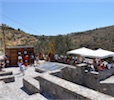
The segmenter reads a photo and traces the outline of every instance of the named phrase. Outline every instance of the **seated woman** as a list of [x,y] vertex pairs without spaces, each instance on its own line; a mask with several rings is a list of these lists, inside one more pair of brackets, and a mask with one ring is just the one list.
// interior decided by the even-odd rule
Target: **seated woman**
[[101,64],[98,64],[97,69],[97,71],[101,71],[102,69],[103,68],[99,65]]

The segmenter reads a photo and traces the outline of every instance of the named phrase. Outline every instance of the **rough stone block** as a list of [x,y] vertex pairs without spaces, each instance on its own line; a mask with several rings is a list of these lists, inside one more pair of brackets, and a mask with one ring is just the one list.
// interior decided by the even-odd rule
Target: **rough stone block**
[[12,75],[8,76],[0,76],[0,80],[4,81],[5,83],[14,82],[15,80],[14,76]]
[[35,68],[35,71],[41,73],[45,72],[46,70],[42,68]]
[[40,91],[39,83],[36,79],[32,78],[24,78],[23,81],[23,85],[27,91],[31,94],[39,93]]
[[12,75],[14,73],[11,71],[7,71],[3,72],[0,72],[0,76]]
[[114,98],[110,96],[104,94],[94,90],[90,89],[87,88],[76,84],[70,82],[59,78],[48,74],[44,74],[41,76],[39,76],[39,80],[40,84],[41,92],[46,92],[53,96],[53,97],[57,97],[57,99],[68,99],[83,100],[101,100],[99,99],[107,100],[111,99],[113,100]]

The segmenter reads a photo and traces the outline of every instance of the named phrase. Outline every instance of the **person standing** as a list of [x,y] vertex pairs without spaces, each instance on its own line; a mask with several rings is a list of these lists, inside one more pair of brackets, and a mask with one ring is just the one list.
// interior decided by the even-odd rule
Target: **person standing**
[[34,64],[34,56],[32,52],[30,56],[31,65]]
[[35,60],[36,60],[36,64],[39,64],[39,57],[40,56],[36,55]]
[[27,51],[25,51],[24,54],[24,65],[26,69],[28,66],[29,57],[27,53]]
[[55,54],[55,59],[58,63],[58,54]]
[[18,52],[18,60],[23,60],[21,53],[22,52]]
[[20,69],[20,71],[24,76],[25,74],[25,67],[24,67],[22,59],[19,59],[18,61],[18,65]]

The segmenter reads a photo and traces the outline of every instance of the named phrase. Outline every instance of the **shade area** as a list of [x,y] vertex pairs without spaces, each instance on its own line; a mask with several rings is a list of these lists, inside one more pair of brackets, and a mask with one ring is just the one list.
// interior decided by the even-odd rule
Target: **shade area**
[[89,49],[84,47],[81,48],[73,50],[67,52],[67,54],[73,54],[82,56],[87,57],[98,58],[102,58],[113,57],[114,56],[114,52],[106,50],[100,48],[96,50]]

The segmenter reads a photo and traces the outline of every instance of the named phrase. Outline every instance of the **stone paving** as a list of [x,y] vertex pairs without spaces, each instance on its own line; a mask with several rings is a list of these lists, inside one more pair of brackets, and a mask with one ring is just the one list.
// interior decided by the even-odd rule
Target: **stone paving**
[[23,86],[23,82],[22,78],[27,77],[34,77],[39,75],[41,74],[34,71],[36,69],[32,66],[31,68],[30,66],[26,69],[24,77],[21,73],[20,75],[20,71],[18,67],[8,68],[2,70],[9,71],[13,71],[13,75],[15,76],[15,82],[7,83],[2,82],[4,81],[0,81],[0,100],[44,100],[44,99],[41,94],[37,94],[30,96],[32,95],[28,95],[25,91],[24,92],[22,88]]
[[[2,70],[9,71],[13,71],[13,75],[15,76],[15,82],[7,83],[2,82],[4,81],[0,81],[0,100],[46,100],[48,99],[44,97],[39,93],[31,95],[27,94],[24,90],[23,85],[23,78],[32,77],[40,76],[41,74],[44,75],[41,73],[35,72],[35,68],[34,66],[30,66],[25,70],[25,74],[24,77],[21,73],[20,75],[20,71],[19,67],[13,67],[4,69]],[[39,64],[43,64],[44,63],[43,61]],[[49,72],[45,72],[44,76],[46,73],[50,73]],[[114,99],[110,99],[113,100],[114,100]]]
[[114,75],[100,82],[101,83],[109,83],[112,84],[110,83],[114,84]]

